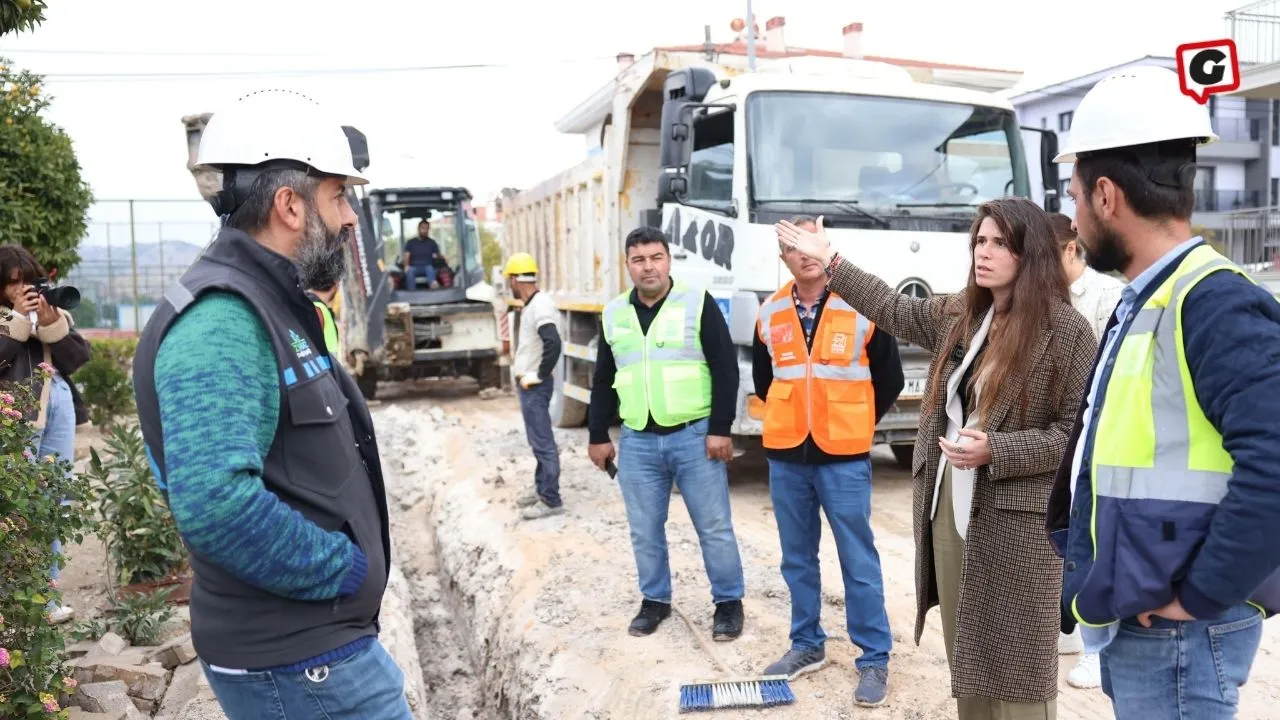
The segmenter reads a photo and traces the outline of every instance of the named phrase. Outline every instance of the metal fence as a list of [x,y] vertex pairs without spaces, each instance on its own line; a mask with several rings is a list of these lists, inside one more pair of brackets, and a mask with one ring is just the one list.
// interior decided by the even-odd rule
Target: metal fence
[[80,289],[82,300],[75,317],[79,326],[133,332],[145,325],[158,299],[198,256],[213,238],[217,228],[217,220],[208,204],[201,200],[126,200],[100,200],[91,208],[88,232],[79,249],[81,261],[61,280]]

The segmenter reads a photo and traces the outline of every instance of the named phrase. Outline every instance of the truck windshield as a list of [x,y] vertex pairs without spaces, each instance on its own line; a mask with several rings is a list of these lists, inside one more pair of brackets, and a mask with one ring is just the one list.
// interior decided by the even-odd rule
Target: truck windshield
[[832,93],[771,91],[754,93],[748,100],[746,118],[752,174],[752,193],[755,203],[847,203],[888,218],[909,216],[972,215],[981,202],[1008,195],[1029,196],[1029,185],[1016,117],[1012,112],[997,108],[922,100]]

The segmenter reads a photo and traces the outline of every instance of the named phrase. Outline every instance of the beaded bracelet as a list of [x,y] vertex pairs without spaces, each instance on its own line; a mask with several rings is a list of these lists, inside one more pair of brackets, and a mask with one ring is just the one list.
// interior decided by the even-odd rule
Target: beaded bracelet
[[840,254],[838,252],[833,254],[828,264],[824,269],[827,276],[830,276],[841,260]]

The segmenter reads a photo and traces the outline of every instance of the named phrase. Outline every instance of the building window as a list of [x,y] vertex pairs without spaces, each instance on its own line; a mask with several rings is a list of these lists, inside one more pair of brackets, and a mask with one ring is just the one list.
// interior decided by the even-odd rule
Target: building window
[[1070,182],[1070,178],[1059,179],[1059,186],[1058,190],[1060,199],[1065,199],[1069,197],[1067,192]]
[[1270,196],[1269,205],[1273,206],[1280,205],[1280,178],[1270,178]]
[[1072,111],[1068,111],[1059,114],[1058,119],[1058,132],[1065,132],[1070,131],[1074,113]]
[[1041,120],[1041,128],[1043,129],[1047,129],[1048,127],[1048,122],[1047,117],[1042,117]]

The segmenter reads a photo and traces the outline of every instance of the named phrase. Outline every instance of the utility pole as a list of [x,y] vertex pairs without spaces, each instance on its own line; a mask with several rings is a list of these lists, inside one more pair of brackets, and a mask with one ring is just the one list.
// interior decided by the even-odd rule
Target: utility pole
[[756,68],[755,37],[755,26],[751,0],[747,0],[747,15],[746,24],[747,38],[748,70],[754,72]]

